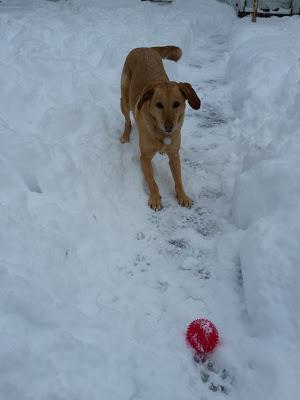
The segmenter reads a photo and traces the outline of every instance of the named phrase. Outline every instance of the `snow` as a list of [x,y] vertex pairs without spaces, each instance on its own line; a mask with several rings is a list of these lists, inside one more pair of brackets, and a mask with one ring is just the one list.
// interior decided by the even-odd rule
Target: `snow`
[[[299,30],[297,18],[289,18],[288,21],[272,19],[268,22],[261,20],[257,26],[246,25],[242,20],[243,32],[239,37],[233,29],[233,53],[228,64],[227,75],[231,87],[233,107],[237,116],[231,134],[237,139],[235,156],[231,157],[236,167],[232,165],[227,169],[236,175],[236,179],[230,178],[226,185],[233,202],[233,219],[236,225],[244,230],[239,251],[246,305],[250,320],[253,337],[252,344],[257,350],[253,354],[253,365],[262,371],[267,370],[272,386],[269,392],[270,398],[296,398],[299,391],[297,364],[299,347],[299,323],[297,319],[297,311],[300,305],[299,286],[299,254],[298,243],[300,235],[299,224],[300,211],[298,199],[300,191],[299,180],[299,130],[300,78],[299,61],[300,47],[295,41]],[[266,374],[260,373],[259,378],[253,375],[258,397],[266,383]],[[266,353],[264,358],[258,357],[257,352]],[[244,76],[239,73],[242,69]]]
[[[123,399],[171,399],[186,400],[222,398],[253,400],[295,400],[299,392],[299,305],[300,172],[299,143],[300,67],[299,21],[297,17],[261,20],[252,25],[250,18],[238,19],[230,6],[211,0],[178,0],[168,6],[133,0],[70,0],[66,1],[4,0],[0,3],[0,186],[0,329],[1,333],[0,400]],[[176,64],[168,60],[165,65],[171,79],[190,82],[201,97],[203,107],[198,111],[187,108],[182,137],[181,159],[185,188],[195,203],[191,210],[179,207],[176,202],[171,175],[165,158],[159,155],[153,161],[165,208],[157,214],[147,208],[147,192],[140,169],[136,130],[129,145],[118,143],[124,120],[119,108],[119,80],[124,59],[132,47],[176,44],[183,48],[183,58]],[[184,337],[186,326],[196,318],[208,318],[217,326],[222,341],[215,353],[204,363],[196,363]]]

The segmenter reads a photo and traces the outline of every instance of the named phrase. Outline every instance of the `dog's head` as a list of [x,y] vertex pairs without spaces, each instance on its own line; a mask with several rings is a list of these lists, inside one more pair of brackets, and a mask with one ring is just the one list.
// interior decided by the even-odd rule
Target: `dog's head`
[[185,101],[187,100],[190,106],[194,109],[199,109],[201,105],[201,102],[195,91],[189,83],[164,82],[160,83],[155,82],[153,83],[149,83],[144,89],[137,105],[137,109],[140,110],[147,101],[148,103],[148,109],[150,114],[155,121],[156,125],[161,132],[165,134],[171,134],[180,129],[183,122],[185,107]]

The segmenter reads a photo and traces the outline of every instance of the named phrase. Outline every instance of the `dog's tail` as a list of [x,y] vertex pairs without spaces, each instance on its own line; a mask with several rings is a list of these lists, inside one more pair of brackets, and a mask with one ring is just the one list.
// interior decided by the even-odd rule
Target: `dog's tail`
[[152,47],[152,48],[158,52],[163,59],[167,59],[172,60],[176,62],[180,59],[182,55],[182,51],[179,47],[170,45],[171,46]]

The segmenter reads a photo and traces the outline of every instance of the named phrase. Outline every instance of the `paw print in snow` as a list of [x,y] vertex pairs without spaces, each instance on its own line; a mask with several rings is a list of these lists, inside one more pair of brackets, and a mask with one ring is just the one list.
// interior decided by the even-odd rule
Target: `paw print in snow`
[[224,393],[224,395],[229,395],[230,391],[233,381],[233,376],[226,368],[222,368],[217,362],[206,356],[202,357],[195,353],[194,360],[199,365],[200,369],[200,376],[203,383],[207,384],[209,389],[214,392]]

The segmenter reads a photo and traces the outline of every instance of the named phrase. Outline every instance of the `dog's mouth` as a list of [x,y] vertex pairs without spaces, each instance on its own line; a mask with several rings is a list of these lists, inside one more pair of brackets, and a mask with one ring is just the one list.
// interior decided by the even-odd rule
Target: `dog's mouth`
[[174,126],[171,128],[167,128],[164,126],[160,126],[160,129],[162,133],[166,136],[170,136],[175,133],[176,129],[176,127]]

